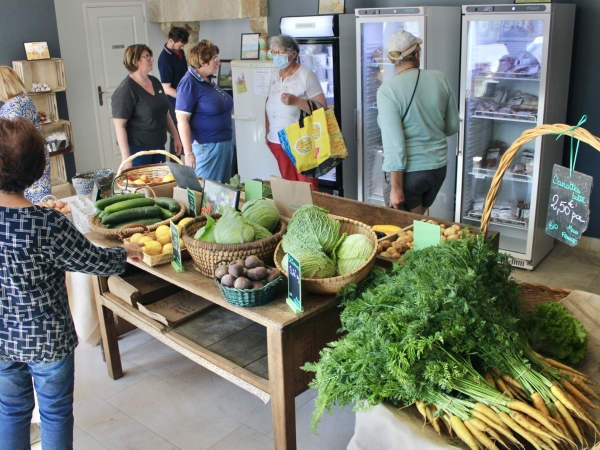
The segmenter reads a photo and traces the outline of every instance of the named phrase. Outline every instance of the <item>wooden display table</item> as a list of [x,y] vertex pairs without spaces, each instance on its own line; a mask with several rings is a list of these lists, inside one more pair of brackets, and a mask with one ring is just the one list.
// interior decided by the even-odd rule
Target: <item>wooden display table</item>
[[[113,314],[121,317],[192,360],[258,396],[265,401],[271,400],[275,449],[296,449],[295,397],[306,390],[313,375],[300,369],[307,361],[317,361],[320,350],[328,343],[337,339],[336,333],[340,326],[338,300],[335,296],[303,293],[304,313],[295,315],[285,302],[287,283],[281,282],[276,300],[264,306],[245,308],[233,306],[225,300],[212,279],[203,276],[194,270],[192,260],[184,261],[185,272],[178,275],[170,265],[150,267],[142,263],[130,263],[149,273],[213,302],[217,306],[175,328],[168,328],[145,315],[108,291],[107,278],[93,277],[103,343],[109,375],[115,380],[123,376]],[[103,247],[113,247],[120,243],[93,232],[85,235],[92,243]],[[229,336],[219,336],[219,345],[213,343],[208,328],[221,333],[227,329],[231,330]]]

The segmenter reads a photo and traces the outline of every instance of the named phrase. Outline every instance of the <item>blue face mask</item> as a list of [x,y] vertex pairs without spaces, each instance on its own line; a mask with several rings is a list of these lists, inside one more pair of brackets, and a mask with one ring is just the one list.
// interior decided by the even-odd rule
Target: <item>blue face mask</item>
[[289,62],[288,57],[289,55],[285,54],[280,54],[276,55],[273,55],[273,62],[275,66],[279,69],[284,69],[290,65],[290,60]]

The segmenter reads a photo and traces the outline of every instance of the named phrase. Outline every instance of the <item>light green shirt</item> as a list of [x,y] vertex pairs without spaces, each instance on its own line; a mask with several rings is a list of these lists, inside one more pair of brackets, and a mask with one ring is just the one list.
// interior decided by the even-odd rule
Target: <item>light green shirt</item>
[[403,122],[402,118],[406,112],[417,81],[418,70],[412,70],[396,76],[381,85],[377,92],[378,124],[381,130],[383,146],[383,172],[399,171],[410,172],[436,169],[446,166],[448,162],[448,151],[446,137],[457,133],[459,129],[459,117],[454,93],[442,72],[434,70],[420,70],[419,82],[411,105]]

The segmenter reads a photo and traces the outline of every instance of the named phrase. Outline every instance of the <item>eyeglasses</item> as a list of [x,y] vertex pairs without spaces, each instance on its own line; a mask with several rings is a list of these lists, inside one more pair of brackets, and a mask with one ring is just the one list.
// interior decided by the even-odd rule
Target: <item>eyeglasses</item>
[[149,60],[153,59],[153,56],[149,54],[145,54],[147,55],[143,55],[139,58],[141,59],[145,59],[149,61]]
[[271,54],[274,56],[279,55],[289,55],[290,53],[289,51],[285,50],[279,51],[275,51],[271,50]]

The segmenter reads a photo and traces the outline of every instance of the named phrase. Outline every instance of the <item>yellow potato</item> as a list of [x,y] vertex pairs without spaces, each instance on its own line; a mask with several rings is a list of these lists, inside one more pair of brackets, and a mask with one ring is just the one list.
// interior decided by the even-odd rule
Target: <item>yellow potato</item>
[[160,225],[155,231],[157,235],[161,234],[162,233],[169,233],[170,235],[170,227],[167,225]]
[[170,243],[163,245],[162,252],[160,253],[164,254],[169,253],[173,253],[173,248],[171,243]]
[[162,250],[162,246],[159,242],[151,240],[144,243],[144,247],[142,247],[142,251],[147,254],[150,255],[157,255],[161,254]]
[[189,222],[194,220],[194,219],[190,217],[186,217],[186,218],[181,219],[178,224],[178,225],[182,227],[186,225]]
[[137,243],[145,243],[149,242],[154,241],[151,237],[147,236],[142,236],[142,237],[138,239]]
[[131,236],[130,241],[132,243],[138,243],[139,239],[144,236],[143,235],[142,233],[135,233],[135,234]]
[[171,242],[172,237],[170,233],[166,234],[167,233],[161,233],[160,236],[157,232],[157,238],[156,240],[162,245],[170,244]]

